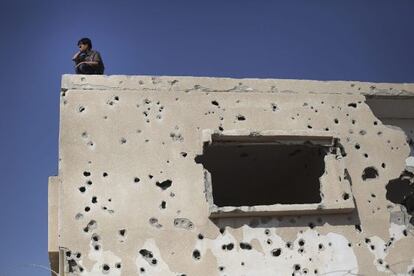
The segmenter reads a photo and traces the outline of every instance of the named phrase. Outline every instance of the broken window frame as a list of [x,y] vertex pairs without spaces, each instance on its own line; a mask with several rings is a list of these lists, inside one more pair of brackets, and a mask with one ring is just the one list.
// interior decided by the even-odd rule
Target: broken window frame
[[345,213],[352,212],[355,208],[354,200],[351,188],[351,179],[346,169],[343,149],[340,146],[339,139],[334,133],[317,131],[278,131],[272,130],[257,132],[253,132],[245,130],[232,130],[215,133],[211,130],[207,129],[202,131],[202,148],[215,143],[258,144],[266,143],[271,144],[299,145],[309,143],[323,147],[327,147],[329,149],[324,159],[325,165],[325,173],[319,178],[320,182],[321,203],[256,205],[252,206],[224,206],[220,207],[214,204],[213,189],[210,172],[203,168],[204,176],[204,184],[206,200],[209,208],[209,218],[232,217],[255,216],[291,215]]

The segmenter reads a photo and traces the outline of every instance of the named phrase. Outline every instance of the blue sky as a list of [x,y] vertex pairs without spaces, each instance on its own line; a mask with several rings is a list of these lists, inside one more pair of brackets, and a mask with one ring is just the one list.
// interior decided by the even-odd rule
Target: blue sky
[[1,62],[0,139],[2,150],[0,156],[1,189],[0,196],[0,276],[17,275],[50,275],[47,271],[29,264],[48,265],[47,252],[47,176],[57,175],[58,145],[59,97],[61,74],[74,72],[71,58],[77,49],[76,44],[81,37],[91,37],[95,49],[101,52],[106,68],[105,74],[152,75],[178,75],[339,80],[354,80],[380,82],[414,82],[414,1],[234,1],[172,1],[104,0],[88,1],[70,0],[0,0],[0,58]]

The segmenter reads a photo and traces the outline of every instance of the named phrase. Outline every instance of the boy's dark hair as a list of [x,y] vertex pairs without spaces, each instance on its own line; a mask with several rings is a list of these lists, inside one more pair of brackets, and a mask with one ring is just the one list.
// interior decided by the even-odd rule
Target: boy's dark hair
[[83,38],[79,40],[77,44],[79,46],[81,44],[83,44],[88,45],[89,49],[92,49],[92,43],[90,39],[88,38]]

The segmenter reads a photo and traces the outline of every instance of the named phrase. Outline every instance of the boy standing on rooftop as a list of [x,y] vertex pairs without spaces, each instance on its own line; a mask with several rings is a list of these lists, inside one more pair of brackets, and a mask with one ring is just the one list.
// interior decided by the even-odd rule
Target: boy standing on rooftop
[[83,38],[78,41],[79,52],[74,55],[72,59],[75,63],[75,70],[77,74],[104,74],[104,65],[100,54],[98,51],[92,50],[92,41],[88,38]]

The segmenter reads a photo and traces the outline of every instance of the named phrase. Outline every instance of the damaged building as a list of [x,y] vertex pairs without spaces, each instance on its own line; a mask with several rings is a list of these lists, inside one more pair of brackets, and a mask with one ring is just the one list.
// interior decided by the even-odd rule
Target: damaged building
[[52,275],[169,275],[173,276],[342,275],[414,275],[414,84],[369,83],[365,82],[180,77],[63,75],[60,102],[59,174],[49,178],[49,253]]

